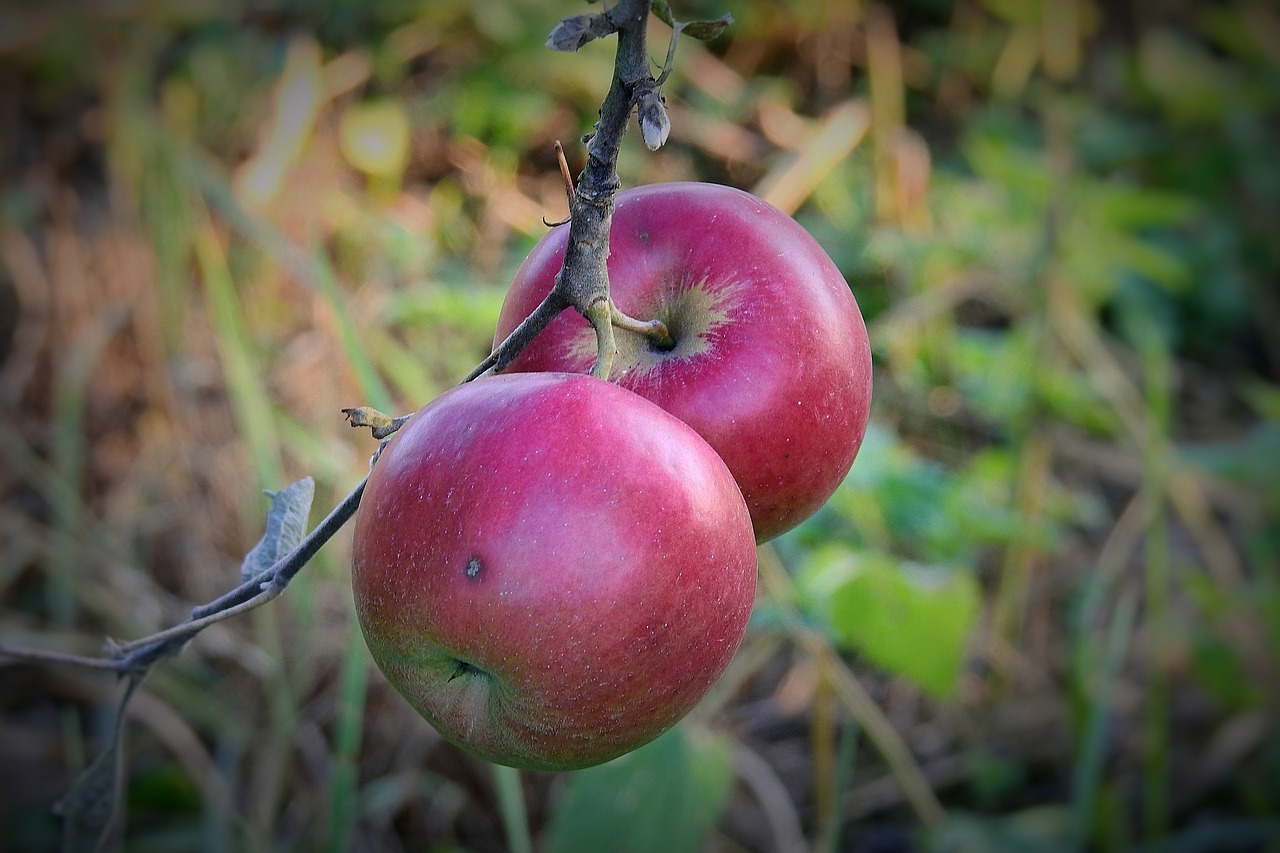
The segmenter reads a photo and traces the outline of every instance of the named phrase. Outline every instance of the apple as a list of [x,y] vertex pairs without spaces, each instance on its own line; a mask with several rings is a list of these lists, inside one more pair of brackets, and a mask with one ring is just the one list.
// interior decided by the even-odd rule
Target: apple
[[[872,385],[871,356],[865,324],[849,286],[823,248],[792,218],[758,198],[735,188],[702,183],[672,183],[643,186],[618,193],[611,227],[608,266],[612,298],[620,310],[639,320],[661,319],[671,332],[675,346],[665,350],[637,332],[615,329],[618,353],[610,380],[649,399],[692,426],[724,458],[745,496],[759,543],[771,539],[807,518],[824,503],[848,472],[862,442],[868,418]],[[517,271],[497,322],[495,347],[529,314],[550,290],[563,262],[569,227],[555,227],[534,248]],[[588,372],[597,352],[593,330],[577,312],[565,311],[551,323],[506,370]]]
[[487,760],[527,769],[568,770],[604,762],[655,738],[687,713],[722,673],[741,641],[753,602],[757,567],[752,529],[744,500],[723,461],[691,428],[640,396],[588,375],[542,373],[494,376],[453,388],[420,410],[392,437],[370,475],[355,522],[352,580],[358,618],[372,656],[389,681],[445,738]]

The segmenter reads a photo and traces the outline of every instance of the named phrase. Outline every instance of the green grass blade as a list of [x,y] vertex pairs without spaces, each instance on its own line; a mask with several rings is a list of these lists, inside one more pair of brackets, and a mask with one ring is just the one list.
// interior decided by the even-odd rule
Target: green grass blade
[[349,607],[351,631],[346,655],[343,661],[333,757],[333,774],[330,786],[330,822],[326,850],[336,853],[350,849],[351,837],[358,814],[359,800],[358,759],[362,736],[367,682],[367,666],[364,640],[353,610]]
[[52,466],[56,479],[68,487],[50,492],[54,529],[60,534],[55,551],[55,571],[49,586],[47,603],[51,620],[63,629],[70,626],[75,608],[74,579],[78,564],[76,543],[84,521],[80,491],[86,458],[85,411],[86,392],[102,352],[125,319],[124,311],[113,312],[67,349],[60,365],[54,392],[54,410]]
[[532,853],[532,841],[528,824],[527,812],[519,773],[516,769],[502,765],[494,764],[493,768],[500,811],[509,848],[514,853]]
[[356,327],[342,298],[333,272],[324,257],[318,252],[312,252],[312,263],[321,293],[332,309],[337,323],[339,339],[349,364],[356,377],[361,390],[370,405],[383,411],[391,412],[394,406],[390,393],[374,366],[367,346]]
[[1147,417],[1150,432],[1144,462],[1144,477],[1151,503],[1145,542],[1145,587],[1149,657],[1145,712],[1146,744],[1143,779],[1143,829],[1149,839],[1162,838],[1169,830],[1170,802],[1171,687],[1166,653],[1172,634],[1170,549],[1166,505],[1170,476],[1169,434],[1173,377],[1169,354],[1156,334],[1150,333],[1143,349],[1147,391]]
[[[1116,679],[1128,648],[1135,621],[1136,601],[1135,594],[1126,594],[1120,598],[1109,627],[1100,676],[1093,688],[1080,749],[1075,765],[1072,783],[1071,814],[1071,836],[1073,849],[1085,849],[1088,838],[1106,755],[1106,742],[1110,713],[1110,702]],[[1089,690],[1088,685],[1082,685],[1083,690]]]
[[272,418],[270,400],[259,378],[260,371],[252,356],[239,302],[223,250],[210,224],[206,224],[196,235],[195,246],[196,261],[204,283],[207,305],[215,333],[239,434],[247,445],[259,480],[259,488],[277,488],[286,482],[278,448],[279,444]]

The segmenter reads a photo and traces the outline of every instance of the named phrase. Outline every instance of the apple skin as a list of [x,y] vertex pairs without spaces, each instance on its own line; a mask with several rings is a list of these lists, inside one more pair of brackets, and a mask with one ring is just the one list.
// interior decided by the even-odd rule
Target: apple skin
[[358,618],[373,658],[393,686],[448,740],[489,761],[527,769],[568,770],[597,764],[636,748],[676,724],[721,675],[741,641],[754,599],[757,565],[749,512],[725,464],[692,429],[642,397],[591,376],[548,373],[495,376],[454,388],[420,410],[390,441],[371,472],[355,522],[352,580]]
[[[618,193],[611,229],[608,265],[612,299],[622,311],[640,320],[664,320],[677,344],[665,353],[634,332],[615,329],[618,353],[610,380],[651,400],[695,428],[725,460],[745,495],[759,543],[766,541],[797,525],[823,504],[847,474],[860,447],[868,419],[872,385],[871,355],[864,321],[849,286],[822,247],[795,220],[756,197],[734,188],[704,183],[652,184]],[[547,233],[518,269],[497,323],[495,347],[529,314],[550,290],[563,261],[569,228],[564,224]],[[595,334],[579,313],[565,310],[519,356],[506,370],[588,372],[595,358]]]

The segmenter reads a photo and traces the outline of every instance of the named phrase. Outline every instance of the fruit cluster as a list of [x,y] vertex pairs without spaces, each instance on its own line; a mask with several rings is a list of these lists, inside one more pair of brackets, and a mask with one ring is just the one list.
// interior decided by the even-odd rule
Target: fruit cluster
[[[575,312],[564,312],[523,351],[505,374],[458,386],[424,407],[390,441],[370,476],[356,523],[352,579],[358,616],[374,660],[391,682],[443,736],[487,760],[524,768],[568,770],[600,763],[642,745],[676,723],[721,675],[741,640],[753,603],[756,575],[755,547],[812,515],[847,474],[863,438],[871,395],[871,361],[865,326],[849,286],[817,242],[788,216],[747,193],[716,185],[681,183],[643,187],[618,194],[610,235],[609,276],[613,300],[629,316],[663,320],[672,340],[658,342],[636,331],[617,330],[618,355],[610,383],[586,376],[596,353],[594,330]],[[563,262],[569,228],[561,225],[536,245],[517,273],[497,324],[499,342],[547,295]]]

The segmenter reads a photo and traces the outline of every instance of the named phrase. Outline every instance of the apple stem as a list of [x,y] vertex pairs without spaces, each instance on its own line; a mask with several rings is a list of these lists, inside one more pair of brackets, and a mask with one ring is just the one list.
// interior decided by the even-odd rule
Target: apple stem
[[666,351],[674,348],[675,341],[667,326],[662,320],[656,319],[646,321],[634,318],[621,311],[611,299],[610,302],[610,319],[613,326],[649,338],[658,349]]

